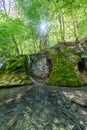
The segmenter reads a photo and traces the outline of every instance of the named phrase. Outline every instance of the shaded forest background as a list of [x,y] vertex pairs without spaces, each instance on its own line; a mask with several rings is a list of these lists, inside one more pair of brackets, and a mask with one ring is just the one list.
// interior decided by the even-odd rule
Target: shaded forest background
[[61,43],[64,42],[68,43],[67,42],[67,41],[72,42],[78,41],[87,37],[87,0],[0,0],[0,56],[12,57],[17,55],[24,54],[32,54],[37,53],[42,50],[53,46],[58,43],[62,45]]

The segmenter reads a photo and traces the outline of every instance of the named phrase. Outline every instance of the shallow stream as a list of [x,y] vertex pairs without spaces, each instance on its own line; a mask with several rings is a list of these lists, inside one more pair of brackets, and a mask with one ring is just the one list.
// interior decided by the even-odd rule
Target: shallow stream
[[51,86],[47,86],[39,84],[38,84],[36,85],[35,85],[19,87],[5,89],[1,89],[0,92],[0,130],[87,130],[87,108],[85,107],[83,107],[67,99],[63,94],[63,92],[69,91],[67,92],[79,90],[87,92],[87,89],[83,88],[63,88]]

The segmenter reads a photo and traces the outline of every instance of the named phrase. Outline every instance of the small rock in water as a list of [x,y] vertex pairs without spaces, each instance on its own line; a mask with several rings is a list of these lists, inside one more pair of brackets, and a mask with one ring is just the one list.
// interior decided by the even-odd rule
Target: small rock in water
[[37,130],[35,128],[31,128],[31,130]]
[[12,99],[10,99],[5,102],[8,103],[14,100]]
[[77,91],[74,92],[70,91],[72,92],[63,92],[64,95],[70,100],[78,104],[83,106],[87,106],[87,96],[85,92]]
[[20,99],[22,95],[23,94],[18,94],[16,98],[16,99]]

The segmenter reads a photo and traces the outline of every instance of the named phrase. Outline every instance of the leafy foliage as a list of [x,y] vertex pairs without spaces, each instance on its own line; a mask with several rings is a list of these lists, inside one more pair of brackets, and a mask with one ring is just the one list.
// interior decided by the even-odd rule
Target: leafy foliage
[[[20,41],[21,41],[21,37],[24,38],[23,36],[24,34],[24,29],[23,24],[21,20],[17,18],[13,19],[9,18],[6,14],[2,13],[0,15],[1,19],[0,20],[0,43],[1,55],[7,55],[5,56],[15,55],[16,49],[17,49],[16,47],[21,44]],[[13,34],[16,38],[16,44],[14,41],[13,36],[12,38]]]
[[[18,54],[23,54],[38,53],[38,51],[39,51],[45,48],[45,49],[51,46],[52,46],[60,41],[64,42],[65,41],[77,40],[83,38],[87,36],[87,28],[86,30],[87,24],[87,1],[85,0],[78,0],[80,1],[74,0],[57,0],[59,1],[53,0],[13,0],[15,1],[16,9],[16,16],[13,18],[12,18],[2,11],[0,11],[0,55],[11,56],[20,55]],[[46,32],[41,34],[41,24],[43,21],[47,23],[47,27],[45,28]]]

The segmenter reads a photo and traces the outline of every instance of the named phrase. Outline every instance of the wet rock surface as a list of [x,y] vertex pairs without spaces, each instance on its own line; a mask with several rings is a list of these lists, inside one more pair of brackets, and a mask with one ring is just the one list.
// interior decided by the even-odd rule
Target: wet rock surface
[[78,91],[82,92],[87,94],[87,88],[63,88],[51,86],[45,86],[41,84],[37,84],[32,86],[25,86],[18,88],[11,88],[6,90],[4,89],[0,91],[0,130],[87,130],[87,106],[84,107],[72,101],[68,97],[67,98],[65,94],[66,92],[68,96],[71,93],[69,92],[75,93]]
[[63,92],[64,95],[70,100],[82,106],[86,106],[87,108],[87,92],[75,91],[77,92],[70,91],[72,92]]
[[38,55],[36,60],[35,56],[32,64],[31,71],[31,72],[33,76],[38,78],[43,79],[47,78],[49,74],[49,66],[50,68],[49,63],[47,57],[45,55],[41,54],[39,57]]

